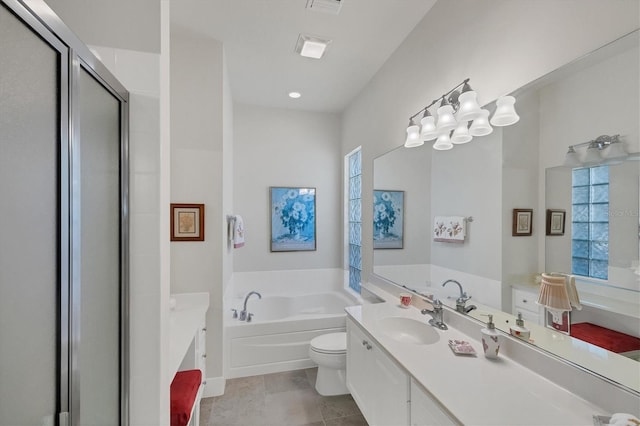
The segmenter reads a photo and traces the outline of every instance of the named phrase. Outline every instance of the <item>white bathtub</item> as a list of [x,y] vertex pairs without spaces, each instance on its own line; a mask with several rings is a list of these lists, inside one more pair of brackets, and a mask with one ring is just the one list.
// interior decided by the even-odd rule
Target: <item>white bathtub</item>
[[343,308],[360,303],[345,291],[328,291],[321,293],[299,295],[295,296],[269,295],[256,288],[263,295],[262,300],[253,294],[247,304],[247,311],[254,314],[252,321],[248,323],[232,318],[231,308],[242,311],[244,297],[237,297],[229,301],[224,313],[225,371],[225,378],[240,377],[306,368],[316,366],[308,357],[308,348],[310,340],[319,335],[332,332],[345,331],[346,315]]

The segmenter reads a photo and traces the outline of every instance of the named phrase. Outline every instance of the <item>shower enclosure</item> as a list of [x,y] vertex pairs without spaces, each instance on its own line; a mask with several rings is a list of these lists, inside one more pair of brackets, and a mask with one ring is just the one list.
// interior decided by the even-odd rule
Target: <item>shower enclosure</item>
[[55,425],[128,424],[128,412],[128,93],[122,86],[41,0],[0,0],[0,424],[33,425]]

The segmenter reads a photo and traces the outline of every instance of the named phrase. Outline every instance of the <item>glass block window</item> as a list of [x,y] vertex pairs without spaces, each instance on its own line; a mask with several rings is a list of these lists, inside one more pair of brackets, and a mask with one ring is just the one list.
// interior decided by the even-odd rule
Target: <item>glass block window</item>
[[361,157],[361,151],[360,148],[348,155],[348,238],[349,243],[348,246],[349,287],[360,294],[361,282],[362,265],[361,250]]
[[572,173],[572,273],[577,275],[608,280],[609,220],[609,166],[599,166],[595,167],[574,169]]

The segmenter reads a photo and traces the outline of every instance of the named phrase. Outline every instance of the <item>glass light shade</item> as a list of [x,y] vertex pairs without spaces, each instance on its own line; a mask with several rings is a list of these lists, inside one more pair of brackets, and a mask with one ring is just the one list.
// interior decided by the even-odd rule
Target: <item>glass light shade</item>
[[576,167],[581,166],[581,162],[577,152],[574,150],[573,146],[570,146],[565,158],[563,165],[569,167]]
[[460,122],[455,129],[451,137],[451,142],[454,144],[462,144],[470,142],[472,139],[472,137],[469,133],[468,126],[466,122]]
[[605,157],[609,160],[622,160],[628,158],[628,153],[627,153],[623,143],[618,140],[616,140],[609,145],[605,150]]
[[591,144],[588,148],[582,162],[583,164],[588,166],[600,163],[602,161],[602,157],[599,149],[597,144]]
[[466,121],[464,122],[473,120],[479,116],[481,112],[481,108],[477,101],[477,93],[474,91],[469,91],[459,94],[458,100],[460,104],[459,109],[456,115],[456,118],[459,122]]
[[542,305],[551,310],[560,311],[572,311],[566,284],[566,278],[563,276],[547,274],[543,273],[539,293],[538,304]]
[[404,146],[408,148],[420,146],[424,144],[424,141],[420,137],[420,129],[418,125],[415,125],[412,120],[406,130],[407,134],[407,137],[405,141]]
[[438,108],[437,112],[438,118],[436,126],[439,133],[444,133],[454,129],[457,125],[453,112],[453,106],[449,104],[442,106]]
[[517,122],[520,118],[517,114],[514,107],[515,103],[515,98],[512,96],[504,96],[499,98],[496,102],[496,110],[493,116],[489,122],[494,126],[506,126],[511,125]]
[[421,124],[421,138],[423,141],[427,141],[435,139],[438,135],[438,132],[436,128],[435,121],[435,117],[429,115],[422,118],[420,122]]
[[474,119],[469,129],[470,136],[484,136],[489,134],[493,132],[493,129],[489,123],[488,117],[490,112],[482,108],[480,116]]
[[452,145],[448,132],[440,135],[433,146],[434,149],[439,150],[449,150],[453,148],[453,143]]

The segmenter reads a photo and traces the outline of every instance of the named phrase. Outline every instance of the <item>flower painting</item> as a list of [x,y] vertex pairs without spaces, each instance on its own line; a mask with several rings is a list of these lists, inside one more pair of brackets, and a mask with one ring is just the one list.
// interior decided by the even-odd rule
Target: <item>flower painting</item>
[[374,249],[403,249],[404,191],[374,190],[373,197],[373,219]]
[[316,229],[315,188],[289,187],[270,187],[271,213],[271,252],[292,251],[311,251],[316,250]]

